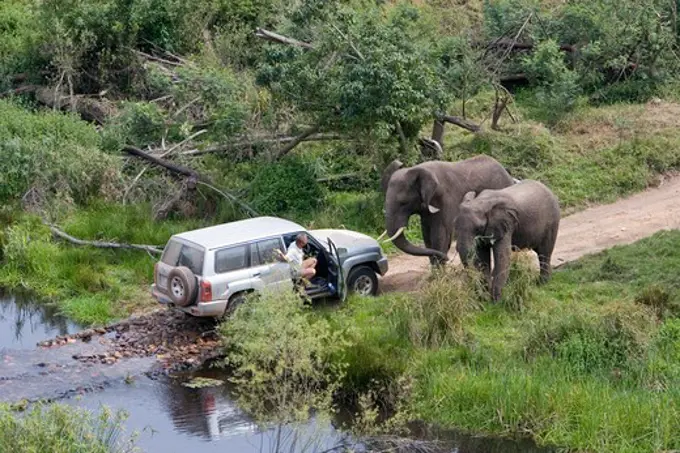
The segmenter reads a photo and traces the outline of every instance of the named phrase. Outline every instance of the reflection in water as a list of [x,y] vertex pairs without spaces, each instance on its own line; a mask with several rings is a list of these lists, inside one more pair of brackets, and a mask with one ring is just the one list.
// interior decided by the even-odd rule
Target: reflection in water
[[[176,379],[153,380],[141,378],[132,384],[109,388],[102,392],[88,395],[71,403],[94,409],[103,404],[114,409],[125,409],[129,414],[128,429],[141,432],[138,445],[146,452],[200,451],[204,453],[272,453],[276,452],[297,453],[318,453],[326,451],[347,451],[337,447],[345,445],[352,447],[352,451],[365,451],[351,437],[336,428],[329,421],[313,420],[303,426],[281,426],[265,431],[260,430],[235,404],[232,389],[228,384],[217,387],[194,389],[182,385],[183,380],[198,376],[226,380],[225,376],[216,370],[204,370],[198,373]],[[465,436],[450,432],[417,430],[416,437],[425,440],[437,439],[437,449],[430,445],[423,451],[461,453],[545,453],[549,451],[536,448],[531,442],[520,442]]]
[[16,348],[33,348],[40,341],[59,335],[63,335],[79,331],[80,327],[59,314],[56,308],[47,304],[38,303],[30,296],[0,292],[0,349],[9,347]]
[[[312,420],[309,424],[301,427],[282,426],[271,430],[262,431],[235,405],[229,385],[194,390],[182,385],[182,380],[170,379],[153,380],[139,377],[135,382],[108,388],[102,392],[85,395],[78,399],[70,400],[68,403],[95,410],[104,405],[116,410],[123,409],[130,415],[127,422],[128,431],[138,431],[140,435],[138,445],[143,451],[150,452],[200,451],[204,453],[218,452],[223,453],[266,453],[270,452],[305,453],[321,452],[337,445],[346,437],[329,424]],[[220,378],[213,372],[201,372],[200,377]]]

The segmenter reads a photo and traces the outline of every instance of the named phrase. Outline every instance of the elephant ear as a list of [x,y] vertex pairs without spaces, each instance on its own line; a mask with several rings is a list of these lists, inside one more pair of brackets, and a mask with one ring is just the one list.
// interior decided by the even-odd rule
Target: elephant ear
[[492,234],[497,241],[514,230],[518,225],[518,212],[515,207],[506,202],[500,202],[495,204],[487,214],[487,223],[486,234]]
[[432,200],[439,185],[438,179],[434,173],[424,168],[419,168],[410,170],[416,172],[417,178],[417,187],[419,187],[422,205],[423,209],[428,211],[429,213],[434,214],[440,211],[440,208],[432,205]]
[[388,186],[390,180],[394,172],[395,172],[405,165],[400,161],[396,159],[390,163],[385,169],[382,176],[381,181],[381,188],[384,194],[386,193]]

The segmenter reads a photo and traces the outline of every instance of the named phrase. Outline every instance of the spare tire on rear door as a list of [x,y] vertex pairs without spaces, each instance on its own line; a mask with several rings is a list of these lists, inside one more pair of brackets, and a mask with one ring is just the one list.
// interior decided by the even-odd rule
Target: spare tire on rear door
[[182,266],[172,269],[168,276],[168,293],[173,302],[178,306],[183,307],[191,304],[194,300],[197,290],[197,281],[195,276],[189,268]]

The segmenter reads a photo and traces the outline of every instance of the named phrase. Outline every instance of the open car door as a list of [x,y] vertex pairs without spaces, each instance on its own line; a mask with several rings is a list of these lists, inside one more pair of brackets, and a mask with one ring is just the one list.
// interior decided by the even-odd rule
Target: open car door
[[329,251],[330,251],[336,265],[337,289],[337,294],[341,301],[344,302],[347,296],[347,287],[343,270],[341,263],[340,258],[339,252],[336,246],[330,238],[328,238]]

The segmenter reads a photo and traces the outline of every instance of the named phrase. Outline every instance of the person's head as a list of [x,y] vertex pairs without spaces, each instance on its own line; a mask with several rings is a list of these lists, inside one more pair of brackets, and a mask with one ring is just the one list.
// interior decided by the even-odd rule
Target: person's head
[[302,247],[306,246],[308,242],[308,238],[306,234],[305,233],[301,233],[296,236],[296,245],[297,243],[298,247]]

